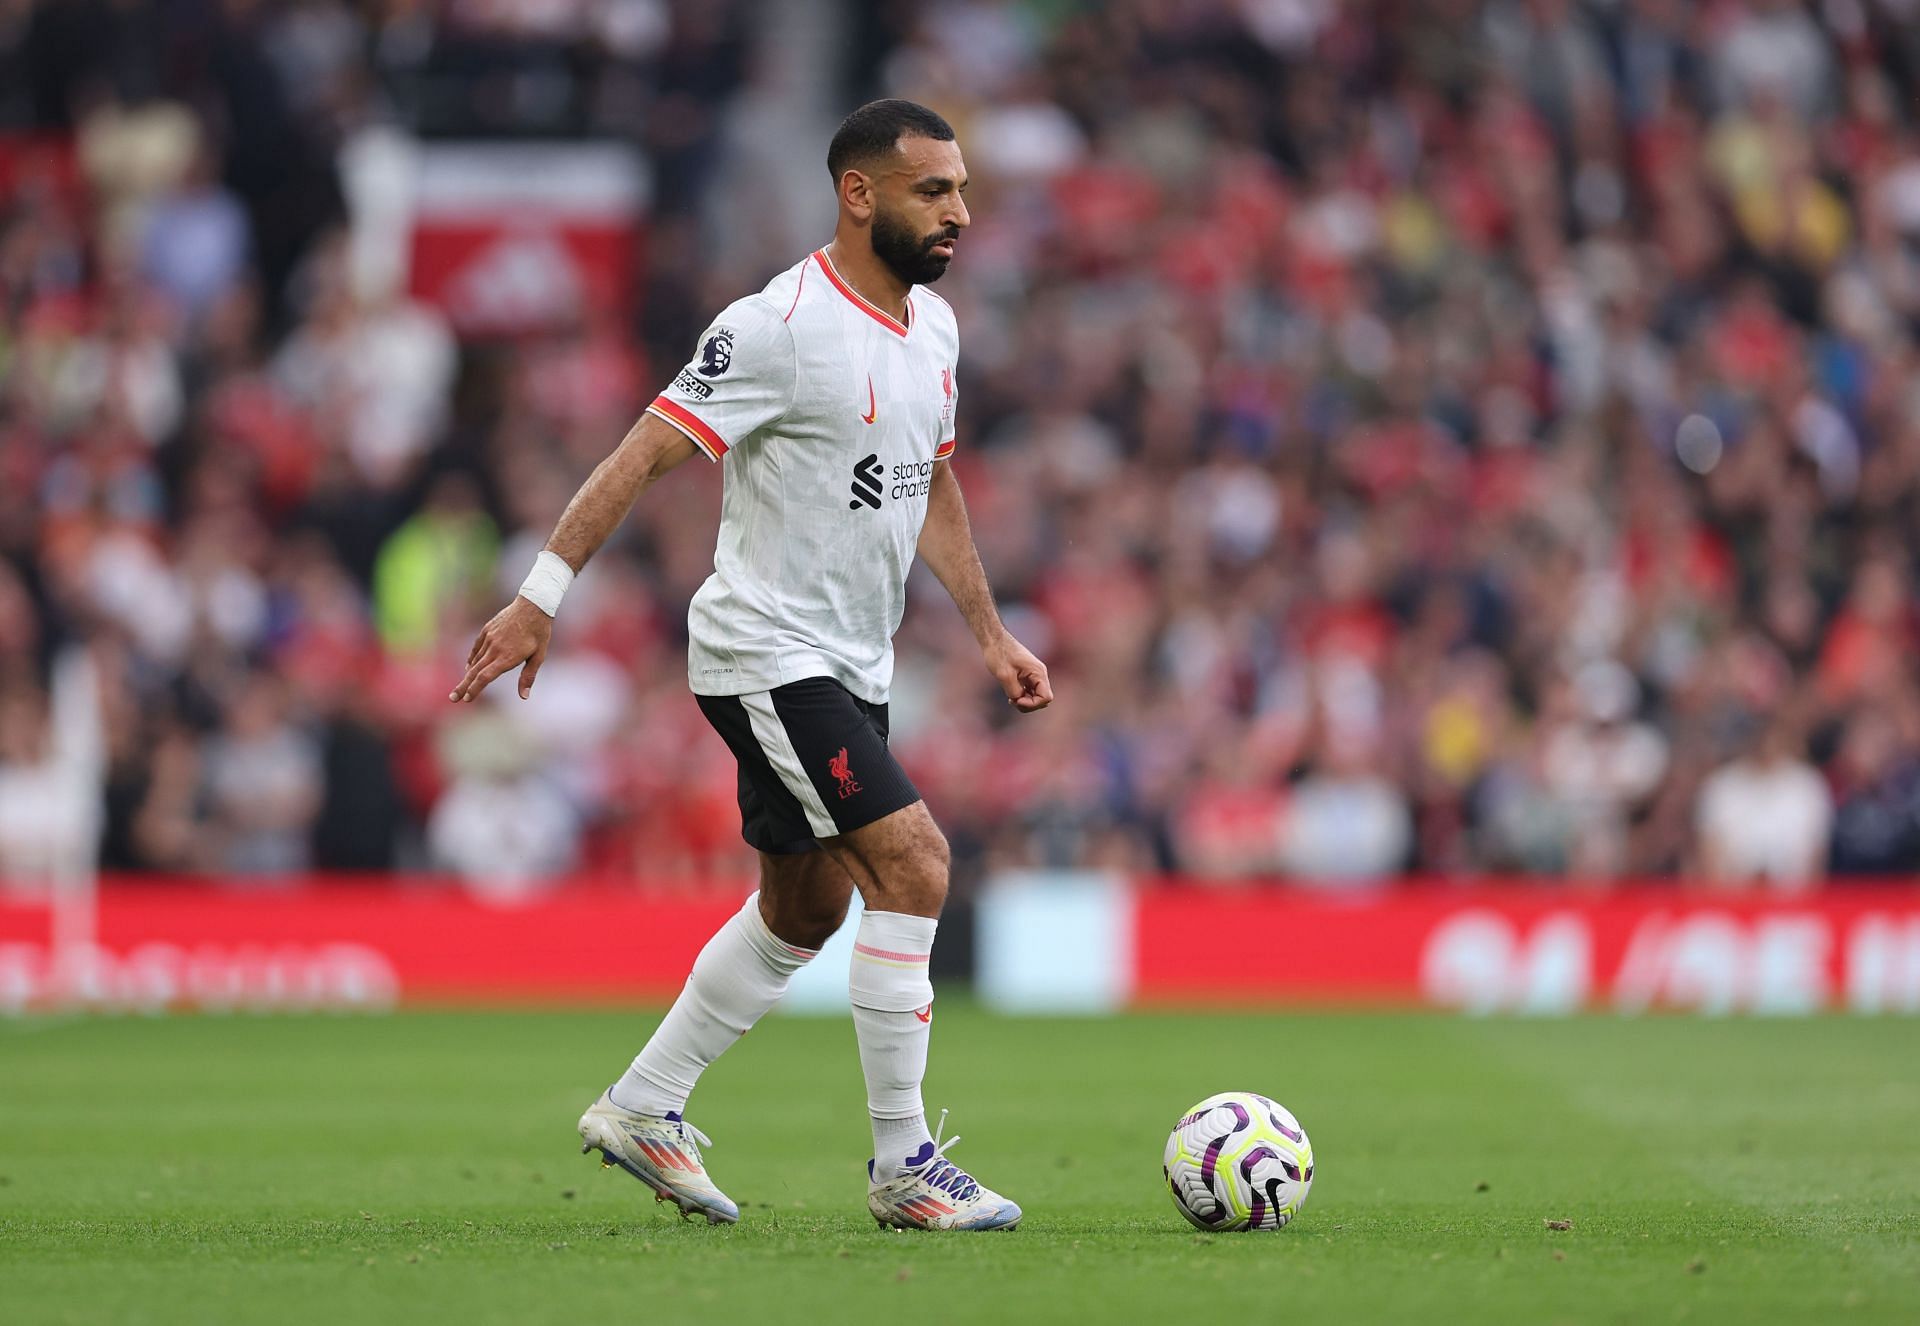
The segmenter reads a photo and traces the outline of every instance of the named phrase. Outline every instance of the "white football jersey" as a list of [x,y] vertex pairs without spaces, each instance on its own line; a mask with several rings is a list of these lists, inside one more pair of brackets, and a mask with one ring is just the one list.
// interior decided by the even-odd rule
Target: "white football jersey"
[[822,249],[723,311],[702,336],[695,356],[648,409],[686,435],[713,460],[727,462],[714,571],[689,605],[689,682],[695,694],[749,694],[811,677],[831,677],[868,702],[886,701],[893,671],[892,638],[905,608],[905,585],[926,513],[933,466],[953,453],[958,331],[950,305],[921,286],[909,292],[904,324],[865,300],[840,276]]

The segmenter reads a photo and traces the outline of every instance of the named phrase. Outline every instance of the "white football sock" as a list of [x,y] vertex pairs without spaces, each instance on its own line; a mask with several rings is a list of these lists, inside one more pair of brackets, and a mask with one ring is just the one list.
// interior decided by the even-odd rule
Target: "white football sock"
[[779,940],[762,920],[757,890],[734,916],[714,934],[698,956],[683,991],[643,1049],[610,1092],[615,1105],[650,1116],[681,1112],[701,1072],[742,1036],[784,994],[792,974],[818,953]]
[[874,1177],[884,1182],[912,1163],[922,1163],[931,1156],[932,1139],[926,1127],[921,1087],[927,1065],[933,992],[928,973],[928,961],[938,923],[934,918],[870,911],[864,913],[857,931],[849,983],[854,1024],[867,1085],[874,1138]]

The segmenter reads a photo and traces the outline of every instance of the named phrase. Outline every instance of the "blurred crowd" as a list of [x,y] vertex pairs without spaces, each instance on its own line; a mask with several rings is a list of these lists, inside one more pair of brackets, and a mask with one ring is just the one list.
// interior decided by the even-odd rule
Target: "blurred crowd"
[[[1920,0],[1146,0],[848,1],[837,101],[908,95],[953,120],[972,174],[973,223],[942,286],[963,327],[958,468],[1008,624],[1052,666],[1060,702],[1037,718],[1011,715],[937,584],[917,573],[892,695],[895,745],[953,842],[963,879],[1003,866],[1087,866],[1356,888],[1404,874],[1656,879],[1797,889],[1829,875],[1893,879],[1920,871],[1920,683],[1914,643],[1920,474]],[[720,473],[688,465],[652,494],[571,592],[533,699],[447,706],[472,631],[514,590],[570,493],[688,353],[710,313],[801,255],[709,243],[715,220],[785,205],[725,187],[730,115],[794,72],[751,46],[771,4],[210,0],[169,6],[0,4],[0,376],[0,873],[33,868],[68,738],[49,682],[62,651],[84,649],[98,678],[105,866],[276,877],[308,869],[441,869],[502,886],[583,870],[693,886],[743,872],[731,760],[685,692],[684,603],[709,570]],[[335,155],[370,123],[429,133],[617,136],[644,149],[657,181],[636,315],[505,343],[461,344],[433,308],[351,282]]]

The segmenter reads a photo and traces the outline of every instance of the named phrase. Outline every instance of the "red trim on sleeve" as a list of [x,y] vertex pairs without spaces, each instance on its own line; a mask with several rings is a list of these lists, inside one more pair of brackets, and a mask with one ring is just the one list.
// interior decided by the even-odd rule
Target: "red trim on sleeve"
[[704,449],[716,461],[730,449],[727,442],[716,432],[685,407],[662,394],[651,403],[647,410],[657,414],[678,428]]
[[956,439],[950,438],[938,446],[934,455],[934,460],[939,460],[949,458],[955,450]]
[[[863,312],[899,336],[905,337],[910,327],[881,310],[863,297],[842,279],[834,268],[824,249],[815,251],[814,257],[829,280],[839,292]],[[911,318],[911,299],[907,303],[908,313]]]

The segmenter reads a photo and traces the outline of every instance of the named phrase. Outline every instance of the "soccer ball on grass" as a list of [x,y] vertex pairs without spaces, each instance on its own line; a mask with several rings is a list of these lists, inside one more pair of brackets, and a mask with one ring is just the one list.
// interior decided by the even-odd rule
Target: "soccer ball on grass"
[[1230,1092],[1209,1097],[1187,1112],[1175,1126],[1165,1146],[1163,1171],[1178,1209],[1195,1227],[1209,1231],[1281,1229],[1304,1208],[1315,1172],[1311,1143],[1294,1115],[1274,1101],[1256,1093]]

